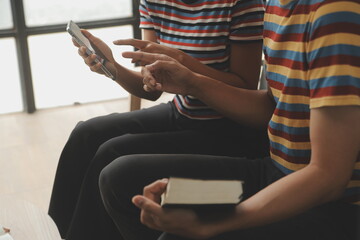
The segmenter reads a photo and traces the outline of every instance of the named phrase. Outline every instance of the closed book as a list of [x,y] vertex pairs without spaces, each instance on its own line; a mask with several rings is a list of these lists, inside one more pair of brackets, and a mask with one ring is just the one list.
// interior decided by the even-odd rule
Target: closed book
[[170,177],[167,186],[166,190],[161,197],[161,205],[165,207],[172,207],[181,206],[185,207],[218,206],[236,206],[240,201],[243,194],[243,182],[239,180],[211,180],[195,179],[174,177]]

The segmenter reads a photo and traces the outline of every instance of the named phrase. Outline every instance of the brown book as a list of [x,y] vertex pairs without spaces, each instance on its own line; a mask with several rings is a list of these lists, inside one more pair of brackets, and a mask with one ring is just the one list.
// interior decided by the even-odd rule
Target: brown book
[[191,207],[202,206],[234,206],[240,202],[243,194],[243,182],[239,180],[208,180],[184,178],[170,177],[168,182],[166,191],[162,194],[161,201],[161,206],[187,206]]

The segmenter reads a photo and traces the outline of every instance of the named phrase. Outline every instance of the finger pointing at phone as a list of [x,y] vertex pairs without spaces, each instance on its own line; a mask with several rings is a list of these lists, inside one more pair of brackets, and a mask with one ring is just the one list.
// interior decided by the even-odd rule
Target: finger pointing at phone
[[121,55],[125,58],[130,58],[137,61],[145,62],[149,64],[145,66],[143,71],[144,79],[144,83],[147,87],[145,88],[154,89],[167,92],[186,95],[191,93],[191,87],[194,83],[194,77],[195,73],[190,70],[171,57],[162,54],[158,54],[148,53],[139,51],[137,52],[125,52]]

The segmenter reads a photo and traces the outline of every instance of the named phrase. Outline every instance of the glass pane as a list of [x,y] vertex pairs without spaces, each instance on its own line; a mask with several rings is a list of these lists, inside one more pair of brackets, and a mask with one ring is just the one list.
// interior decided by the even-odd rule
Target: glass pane
[[12,16],[11,9],[10,0],[0,0],[0,29],[9,29],[13,27]]
[[[71,105],[78,102],[82,103],[126,97],[128,97],[128,93],[112,80],[91,71],[84,63],[82,58],[78,56],[77,49],[72,45],[71,36],[67,33],[52,34],[33,36],[29,38],[30,55],[34,86],[35,98],[37,108],[45,108],[64,105]],[[112,44],[112,40],[123,38],[129,38],[133,37],[132,26],[125,26],[91,30],[92,34],[96,35],[105,41],[113,50],[114,56],[120,64],[132,68],[130,60],[121,58],[121,52],[133,49],[130,47],[119,47]]]
[[70,20],[77,22],[84,21],[91,21],[118,18],[127,17],[132,15],[132,4],[131,0],[75,0],[77,1],[71,0],[24,0],[26,22],[28,26],[36,26],[66,23]]
[[7,66],[5,67],[1,67],[0,76],[0,113],[18,112],[23,111],[22,97],[21,93],[20,80],[19,74],[17,57],[15,45],[15,40],[12,38],[6,38],[4,39],[0,39],[0,51],[4,57],[0,57],[0,66]]

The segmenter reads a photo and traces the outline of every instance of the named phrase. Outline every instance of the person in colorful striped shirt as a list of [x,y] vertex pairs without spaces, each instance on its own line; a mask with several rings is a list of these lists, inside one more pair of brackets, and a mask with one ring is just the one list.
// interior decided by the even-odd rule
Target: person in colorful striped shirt
[[[264,52],[266,64],[266,78],[269,86],[268,90],[249,90],[232,87],[214,79],[191,71],[176,60],[166,55],[140,52],[127,52],[122,55],[135,61],[140,60],[148,63],[143,72],[147,88],[197,97],[221,113],[243,124],[258,126],[267,125],[270,139],[270,157],[257,159],[195,155],[139,155],[122,157],[104,169],[100,176],[100,187],[106,208],[123,235],[124,239],[150,239],[169,240],[200,239],[223,240],[273,239],[282,240],[356,240],[360,239],[360,46],[360,3],[356,0],[268,0],[266,8],[264,30]],[[160,196],[165,190],[168,176],[175,176],[208,179],[230,178],[244,180],[244,199],[229,215],[208,211],[206,220],[189,209],[164,209],[159,204]],[[139,189],[128,188],[121,183],[124,179],[118,174],[125,170],[135,174],[129,181],[136,182]],[[147,185],[136,166],[146,166],[146,171],[153,172],[154,183]],[[129,206],[130,199],[142,212],[127,212],[125,207]],[[157,159],[157,167],[145,163]],[[146,185],[142,195],[132,196]],[[126,219],[131,219],[132,225],[124,223]]]
[[[55,221],[63,238],[70,239],[119,239],[119,234],[101,204],[101,199],[98,187],[98,177],[102,169],[112,161],[123,155],[155,153],[179,153],[208,154],[226,156],[244,156],[255,157],[268,155],[268,138],[265,129],[249,129],[221,115],[193,97],[177,95],[173,101],[137,111],[124,113],[116,113],[91,119],[78,124],[71,134],[62,152],[59,162],[50,203],[49,214]],[[134,39],[120,40],[113,42],[119,45],[130,44],[145,52],[165,53],[177,59],[194,71],[225,82],[230,85],[243,88],[257,89],[261,62],[264,5],[262,0],[213,0],[209,1],[201,0],[192,1],[186,0],[142,0],[139,9],[141,17],[140,26],[143,30],[143,41]],[[116,63],[108,46],[98,38],[84,30],[83,32],[91,41],[107,58],[106,66],[116,76],[114,80],[131,94],[150,100],[157,100],[163,92],[143,89],[143,78],[140,72],[132,71]],[[81,47],[79,53],[92,70],[102,74],[98,65],[94,64],[95,55],[87,56]],[[109,231],[97,231],[101,224],[105,230],[108,226]]]

